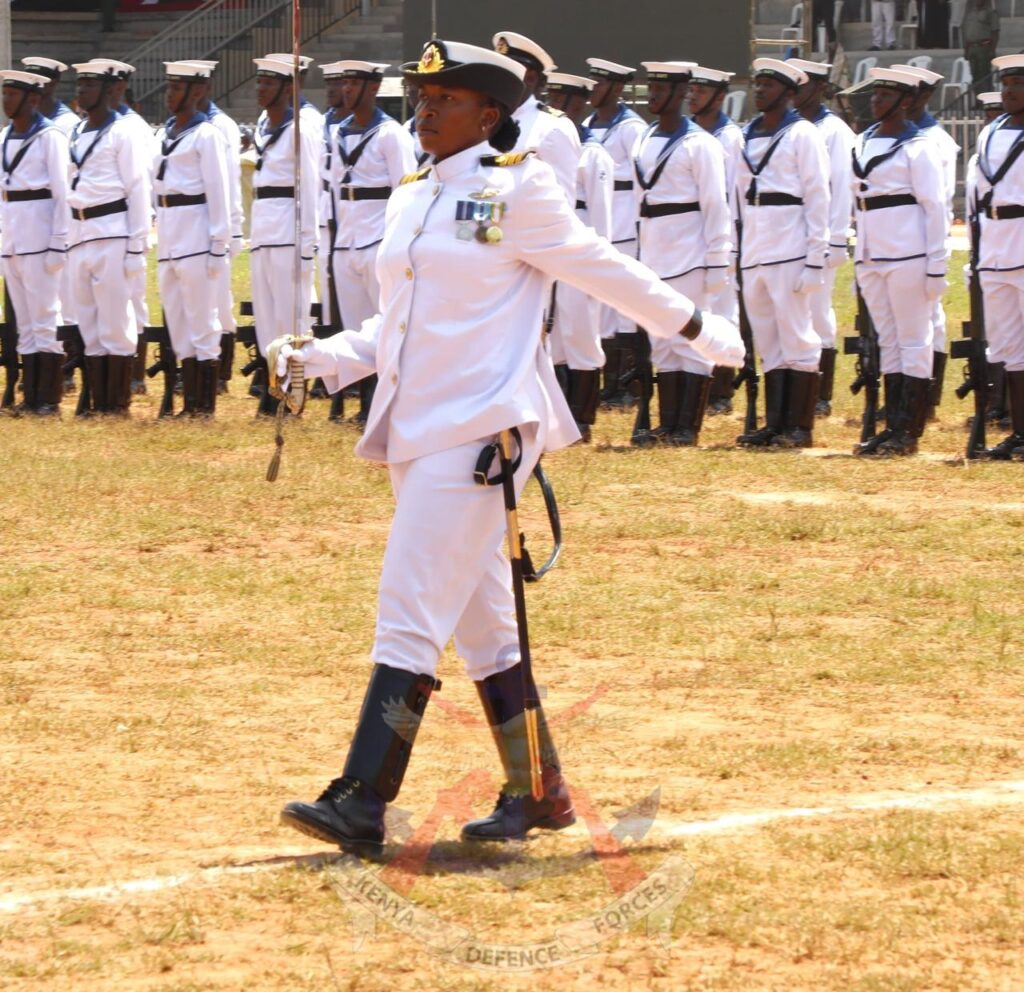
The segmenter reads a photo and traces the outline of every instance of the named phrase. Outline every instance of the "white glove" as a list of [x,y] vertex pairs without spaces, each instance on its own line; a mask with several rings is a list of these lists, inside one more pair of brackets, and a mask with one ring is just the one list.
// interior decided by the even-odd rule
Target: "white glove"
[[64,270],[66,263],[66,254],[61,251],[51,249],[47,251],[44,265],[46,273],[50,275],[56,275]]
[[707,311],[701,311],[702,328],[697,337],[690,342],[701,356],[717,365],[739,368],[744,364],[745,348],[738,327],[726,318]]
[[805,266],[802,270],[794,289],[795,293],[806,294],[814,293],[813,292],[824,285],[824,274],[823,269],[817,268],[812,268]]
[[712,298],[725,290],[728,285],[728,269],[725,267],[710,267],[705,270],[704,290],[709,303]]
[[925,292],[926,298],[931,304],[941,299],[947,287],[947,282],[945,276],[930,276],[926,278]]
[[207,275],[210,280],[217,280],[221,277],[227,265],[228,259],[227,254],[219,254],[209,253],[207,260]]
[[231,237],[228,246],[228,256],[232,259],[241,255],[243,248],[243,239],[241,235]]
[[965,289],[969,291],[971,286],[971,268],[969,264],[965,263],[962,270],[963,281]]
[[281,346],[277,352],[276,369],[276,375],[281,381],[284,389],[286,390],[290,384],[290,376],[288,364],[288,360],[293,357],[298,361],[302,362],[302,357],[301,350],[297,350],[290,344],[285,343]]
[[836,269],[840,267],[847,261],[849,256],[847,248],[841,248],[834,246],[830,246],[826,260],[826,264],[829,269]]
[[126,253],[124,261],[124,273],[127,279],[133,279],[145,271],[145,256],[141,253]]

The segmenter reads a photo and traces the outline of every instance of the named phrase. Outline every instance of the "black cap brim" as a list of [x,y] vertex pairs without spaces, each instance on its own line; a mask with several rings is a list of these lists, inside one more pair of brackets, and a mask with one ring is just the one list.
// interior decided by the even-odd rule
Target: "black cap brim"
[[[477,63],[456,66],[438,71],[424,72],[402,67],[403,78],[416,85],[435,84],[448,87],[469,89],[486,95],[505,107],[510,113],[518,107],[522,100],[524,87],[522,82],[509,71],[498,66]],[[407,64],[416,67],[416,62]]]

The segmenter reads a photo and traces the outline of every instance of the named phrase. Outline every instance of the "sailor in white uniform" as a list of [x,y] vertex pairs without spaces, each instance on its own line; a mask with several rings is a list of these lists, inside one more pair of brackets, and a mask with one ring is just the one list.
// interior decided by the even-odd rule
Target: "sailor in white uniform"
[[68,221],[67,195],[68,142],[62,131],[39,110],[49,77],[18,70],[1,71],[3,110],[10,123],[0,131],[0,228],[3,232],[2,261],[5,285],[13,306],[18,335],[17,350],[21,357],[23,399],[16,411],[39,415],[58,415],[63,385],[63,348],[56,335],[60,311],[60,278],[66,264]]
[[766,426],[737,438],[740,446],[807,447],[813,443],[813,425],[818,389],[821,342],[811,318],[810,296],[823,286],[829,235],[829,169],[825,144],[817,128],[791,108],[790,101],[807,77],[799,68],[777,59],[755,59],[753,66],[755,107],[759,113],[744,129],[744,150],[738,166],[735,191],[741,224],[739,252],[744,302],[754,341],[763,364]]
[[931,383],[934,326],[931,314],[946,285],[947,251],[946,180],[932,141],[908,119],[917,91],[917,77],[903,70],[875,68],[868,71],[873,83],[871,106],[876,123],[857,136],[852,163],[856,232],[855,264],[858,285],[878,334],[881,372],[884,380],[887,428],[854,450],[856,454],[870,456],[914,454],[925,426]]
[[167,106],[173,115],[157,135],[161,147],[154,168],[159,289],[170,340],[181,369],[184,402],[182,415],[214,415],[221,357],[221,330],[216,318],[217,293],[230,260],[230,196],[223,138],[206,116],[196,109],[211,71],[191,63],[165,63],[167,76]]
[[42,114],[50,120],[68,137],[81,118],[73,110],[55,95],[60,82],[61,73],[67,71],[68,66],[57,60],[39,56],[30,56],[21,59],[25,71],[46,77],[47,83],[44,89],[39,109]]

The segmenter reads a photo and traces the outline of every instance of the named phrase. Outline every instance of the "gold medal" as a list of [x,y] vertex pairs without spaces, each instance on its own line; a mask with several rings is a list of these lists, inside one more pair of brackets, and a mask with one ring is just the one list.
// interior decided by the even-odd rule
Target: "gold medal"
[[487,243],[496,244],[502,241],[503,237],[503,232],[501,228],[495,225],[491,225],[486,229],[485,236]]
[[500,191],[492,188],[485,188],[479,191],[468,193],[471,200],[487,200],[499,195]]

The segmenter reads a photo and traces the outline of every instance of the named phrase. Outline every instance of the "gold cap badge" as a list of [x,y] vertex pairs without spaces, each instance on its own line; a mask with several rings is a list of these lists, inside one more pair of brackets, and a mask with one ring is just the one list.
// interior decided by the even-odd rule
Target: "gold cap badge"
[[417,68],[419,73],[429,73],[438,72],[443,69],[445,64],[441,53],[436,45],[430,43],[424,51]]
[[505,37],[503,36],[498,39],[496,47],[497,54],[498,53],[506,56],[509,51],[510,47]]

